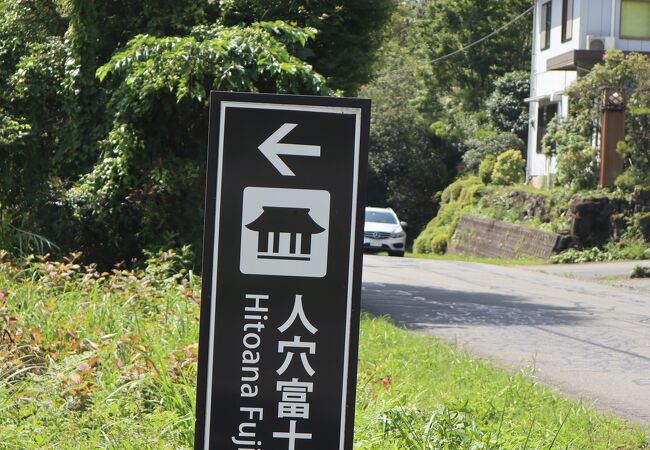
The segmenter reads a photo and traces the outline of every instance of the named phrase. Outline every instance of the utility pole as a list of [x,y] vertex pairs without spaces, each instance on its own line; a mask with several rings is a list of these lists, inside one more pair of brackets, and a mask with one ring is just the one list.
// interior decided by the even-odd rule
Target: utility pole
[[601,108],[602,114],[601,131],[599,186],[601,188],[613,186],[616,179],[623,171],[623,166],[624,162],[622,156],[617,151],[617,145],[619,141],[623,141],[625,137],[625,128],[626,106],[625,93],[623,87],[606,87],[602,89],[601,102]]

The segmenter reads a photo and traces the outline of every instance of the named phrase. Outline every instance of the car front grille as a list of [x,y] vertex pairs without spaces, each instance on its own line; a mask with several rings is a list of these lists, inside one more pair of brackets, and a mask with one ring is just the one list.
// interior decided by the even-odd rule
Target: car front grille
[[366,231],[365,233],[364,231],[364,237],[374,239],[386,239],[391,237],[391,233],[385,232],[370,232]]

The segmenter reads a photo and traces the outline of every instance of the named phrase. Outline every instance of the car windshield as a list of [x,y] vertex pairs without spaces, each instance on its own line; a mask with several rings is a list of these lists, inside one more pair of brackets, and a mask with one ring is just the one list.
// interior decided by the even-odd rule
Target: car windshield
[[368,211],[368,209],[365,213],[365,222],[383,223],[390,224],[398,224],[394,215],[388,212],[380,211]]

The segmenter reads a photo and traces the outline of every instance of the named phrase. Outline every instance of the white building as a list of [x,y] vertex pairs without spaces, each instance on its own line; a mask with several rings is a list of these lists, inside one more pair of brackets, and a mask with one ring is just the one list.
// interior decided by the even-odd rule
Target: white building
[[527,175],[534,185],[539,186],[545,184],[548,174],[554,172],[555,162],[546,157],[542,152],[541,140],[545,133],[547,125],[556,113],[566,116],[568,112],[568,98],[564,93],[566,88],[582,74],[589,71],[596,63],[601,61],[605,50],[612,47],[625,51],[650,52],[650,0],[535,0],[534,14],[532,64],[530,107],[530,115],[527,156]]

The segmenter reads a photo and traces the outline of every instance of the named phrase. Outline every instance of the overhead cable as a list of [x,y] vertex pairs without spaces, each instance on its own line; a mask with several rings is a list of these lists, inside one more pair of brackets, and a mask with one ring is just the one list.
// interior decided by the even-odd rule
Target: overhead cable
[[[464,52],[471,48],[476,46],[493,37],[509,27],[524,17],[533,10],[535,6],[534,5],[529,8],[508,22],[492,32],[471,43],[452,52],[429,61],[428,64],[434,64],[453,57],[460,53]],[[396,72],[407,71],[411,69],[397,69],[390,71],[380,72],[378,76]]]

